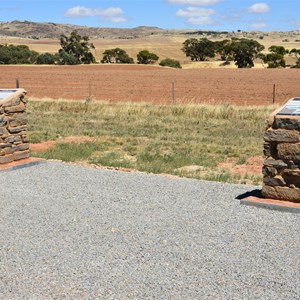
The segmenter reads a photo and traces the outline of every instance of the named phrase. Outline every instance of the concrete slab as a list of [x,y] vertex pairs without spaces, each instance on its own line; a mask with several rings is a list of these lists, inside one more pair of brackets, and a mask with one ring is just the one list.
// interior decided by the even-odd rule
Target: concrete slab
[[17,161],[9,162],[11,163],[0,164],[0,172],[7,171],[11,171],[23,168],[32,166],[46,162],[46,160],[38,158],[29,158],[25,159],[22,159]]
[[266,199],[261,197],[253,196],[248,196],[248,197],[241,199],[240,198],[240,203],[246,205],[276,210],[287,212],[296,213],[300,213],[300,203],[298,203],[287,201],[271,199]]

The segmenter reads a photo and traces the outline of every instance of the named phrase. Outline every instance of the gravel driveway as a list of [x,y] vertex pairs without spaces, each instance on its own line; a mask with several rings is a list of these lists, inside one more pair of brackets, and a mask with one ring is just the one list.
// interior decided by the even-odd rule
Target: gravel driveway
[[0,173],[1,180],[0,243],[0,299],[200,299],[300,299],[300,221],[299,214],[280,212],[242,205],[235,197],[259,187],[244,185],[235,185],[124,172],[101,170],[56,162],[48,162],[39,165],[13,171]]

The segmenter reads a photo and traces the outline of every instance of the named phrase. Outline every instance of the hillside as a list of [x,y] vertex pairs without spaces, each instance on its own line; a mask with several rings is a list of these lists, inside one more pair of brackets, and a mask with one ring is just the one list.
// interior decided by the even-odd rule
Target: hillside
[[34,38],[38,39],[43,38],[59,38],[61,34],[67,35],[76,30],[79,34],[83,35],[87,35],[93,38],[136,38],[141,37],[148,36],[152,34],[158,34],[165,31],[157,27],[148,27],[142,26],[130,29],[124,28],[112,28],[94,27],[82,26],[66,24],[61,24],[45,22],[41,23],[28,21],[13,21],[11,22],[0,22],[0,36],[5,36],[25,38]]

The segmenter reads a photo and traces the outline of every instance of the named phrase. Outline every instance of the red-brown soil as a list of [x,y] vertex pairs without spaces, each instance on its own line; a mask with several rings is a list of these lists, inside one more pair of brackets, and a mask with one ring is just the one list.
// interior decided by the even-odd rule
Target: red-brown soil
[[[183,69],[179,70],[154,66],[128,65],[97,65],[75,66],[7,66],[1,65],[0,88],[14,88],[17,77],[20,82],[20,87],[26,89],[29,97],[42,98],[85,100],[90,96],[94,100],[100,100],[116,102],[121,101],[147,102],[159,104],[184,103],[206,103],[215,104],[226,103],[244,105],[261,105],[272,104],[273,96],[273,84],[276,84],[276,103],[281,104],[293,97],[300,96],[300,71],[296,69],[224,69],[220,68],[208,69]],[[172,82],[174,82],[174,98],[172,91]]]
[[34,144],[30,144],[30,150],[34,152],[40,152],[45,151],[49,149],[54,147],[56,144],[61,143],[80,143],[91,142],[95,141],[95,138],[88,137],[84,136],[71,136],[58,140],[52,140]]
[[237,164],[236,159],[228,159],[225,161],[218,164],[219,169],[224,169],[228,171],[233,174],[237,174],[241,176],[245,176],[246,174],[251,175],[262,175],[262,168],[264,159],[261,155],[256,157],[252,157],[248,158],[245,164]]

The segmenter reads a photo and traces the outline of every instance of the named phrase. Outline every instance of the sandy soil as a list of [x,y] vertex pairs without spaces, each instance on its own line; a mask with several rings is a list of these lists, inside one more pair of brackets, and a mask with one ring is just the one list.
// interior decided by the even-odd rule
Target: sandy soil
[[[1,74],[0,83],[1,88],[14,88],[17,77],[20,82],[20,86],[26,89],[29,97],[42,98],[46,97],[56,99],[71,99],[84,100],[90,95],[93,100],[115,101],[128,101],[158,103],[162,104],[183,103],[209,103],[214,104],[227,103],[243,105],[259,105],[272,104],[273,94],[273,84],[276,84],[276,103],[280,104],[293,97],[300,96],[300,72],[296,69],[194,69],[180,70],[155,66],[127,65],[47,66],[9,66],[1,65],[0,70]],[[172,91],[172,82],[174,82],[174,95]]]

